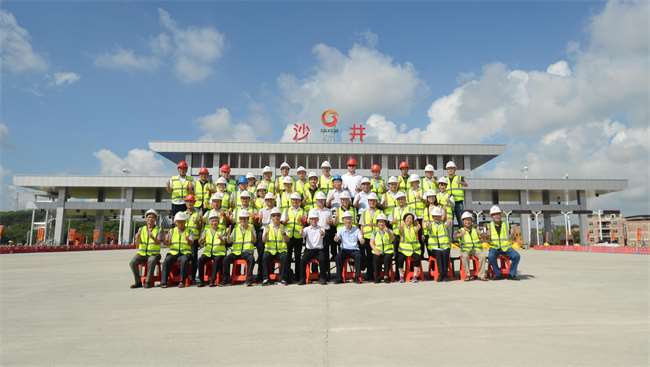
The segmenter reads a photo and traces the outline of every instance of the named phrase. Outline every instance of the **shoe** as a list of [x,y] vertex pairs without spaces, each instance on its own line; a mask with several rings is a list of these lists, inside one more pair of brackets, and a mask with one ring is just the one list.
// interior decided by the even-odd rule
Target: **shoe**
[[300,281],[299,281],[298,285],[306,285],[306,282],[302,280]]
[[253,281],[246,281],[245,284],[245,286],[250,287],[253,285],[252,282]]
[[327,285],[327,281],[323,280],[319,280],[319,284],[322,285]]
[[281,281],[280,283],[285,286],[287,286],[290,284],[285,280],[281,280]]
[[520,279],[519,277],[515,275],[516,276],[511,276],[507,279],[515,281],[519,281]]
[[376,279],[375,278],[374,283],[377,284],[381,283],[381,280],[380,279]]
[[386,276],[384,278],[384,283],[391,283],[390,277]]
[[198,286],[199,287],[204,287],[208,284],[207,283],[202,281]]
[[411,279],[411,283],[417,283],[418,281],[417,277],[415,277]]
[[132,284],[130,287],[131,289],[142,288],[142,284]]
[[264,279],[262,283],[262,286],[266,286],[270,285],[270,281],[268,279]]
[[399,283],[404,283],[405,281],[405,279],[404,278],[400,278]]
[[472,279],[469,277],[465,277],[464,281],[469,281]]
[[150,284],[146,283],[145,285],[144,283],[144,288],[151,288],[152,286]]
[[481,281],[487,281],[488,280],[487,277],[479,277],[478,279]]
[[167,284],[161,284],[160,287],[163,288],[167,288]]
[[210,282],[209,285],[209,287],[214,287],[217,285],[213,282]]
[[335,284],[341,284],[344,282],[340,279],[336,279],[338,280],[335,280]]
[[500,276],[494,276],[493,280],[498,280],[496,281],[501,280],[503,279],[503,277],[499,275]]
[[184,282],[182,282],[178,284],[178,288],[184,288],[185,286]]

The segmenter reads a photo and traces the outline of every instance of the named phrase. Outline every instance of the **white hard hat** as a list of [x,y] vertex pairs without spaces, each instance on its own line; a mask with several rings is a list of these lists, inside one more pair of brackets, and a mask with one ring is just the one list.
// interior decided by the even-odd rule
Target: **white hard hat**
[[444,184],[448,184],[448,182],[446,178],[447,177],[440,177],[438,180],[438,184],[442,183]]
[[188,216],[186,212],[177,212],[174,217],[174,221],[186,221],[188,220]]
[[315,172],[311,171],[308,174],[308,178],[318,178],[318,176]]
[[388,184],[394,183],[398,183],[398,178],[395,176],[390,176],[387,182],[388,182]]
[[300,166],[298,167],[296,172],[306,172],[306,169],[302,166]]
[[249,179],[253,178],[254,179],[256,178],[255,175],[254,176],[252,172],[249,172],[246,174],[246,178]]
[[292,184],[293,182],[292,178],[289,176],[285,176],[282,181],[283,181],[283,184]]
[[348,212],[350,211],[345,211],[342,216],[342,218],[352,218],[352,213]]
[[265,166],[264,168],[263,166],[262,173],[272,173],[272,170],[270,166]]
[[317,210],[315,209],[311,209],[308,214],[308,217],[309,219],[314,218],[319,218],[319,215]]
[[251,197],[249,192],[246,190],[245,190],[241,192],[240,197],[241,198],[247,197],[249,198]]
[[473,215],[469,211],[465,211],[461,216],[461,220],[467,219],[468,218],[473,220]]
[[218,184],[227,184],[227,180],[223,177],[219,177],[216,182]]
[[376,221],[383,220],[383,221],[387,221],[387,217],[382,213],[377,216]]
[[366,184],[366,183],[370,184],[371,182],[369,178],[365,177],[363,177],[360,182],[360,184]]
[[426,192],[425,190],[424,196],[425,198],[433,196],[435,196],[435,192],[432,190],[427,190]]
[[448,161],[445,167],[446,168],[456,168],[456,164],[452,161]]
[[300,194],[299,194],[295,192],[291,194],[290,197],[291,200],[301,200],[301,198]]
[[427,164],[425,167],[424,172],[432,172],[434,171],[434,167],[430,164]]
[[262,190],[267,190],[267,184],[263,182],[259,183],[261,184],[258,184],[256,191],[257,189],[257,191]]
[[209,212],[208,219],[217,218],[219,218],[221,213],[215,210],[212,210]]
[[156,215],[154,216],[158,217],[158,215],[157,211],[153,209],[150,209],[145,212],[145,217],[146,217],[151,214]]
[[415,174],[411,174],[408,179],[408,181],[409,183],[418,181],[419,183],[420,179],[419,175]]
[[241,210],[239,214],[239,218],[248,218],[249,216],[249,215],[248,211],[244,209],[245,210]]
[[321,168],[331,168],[331,166],[329,162],[327,161],[323,161],[321,165]]
[[343,191],[340,195],[340,199],[351,199],[351,197],[348,191]]
[[211,201],[219,201],[223,199],[224,195],[222,192],[215,192],[211,197]]
[[399,191],[401,192],[397,192],[394,196],[394,197],[396,200],[402,198],[406,198],[406,196],[403,192]]
[[289,168],[290,170],[290,165],[286,162],[283,162],[280,166],[280,168]]
[[318,200],[326,200],[326,197],[324,193],[320,191],[318,191],[315,196],[315,199]]
[[443,211],[441,207],[437,206],[433,208],[432,213],[433,216],[441,216],[443,215]]
[[491,215],[495,214],[502,213],[502,211],[499,206],[495,205],[493,205],[490,209],[489,214]]
[[377,193],[372,192],[368,195],[367,200],[373,200],[377,201],[378,199],[377,195],[375,194]]
[[272,216],[273,215],[281,215],[281,212],[279,208],[275,207],[270,211],[270,215]]
[[274,200],[275,198],[274,194],[270,192],[269,192],[265,194],[264,199],[265,200]]

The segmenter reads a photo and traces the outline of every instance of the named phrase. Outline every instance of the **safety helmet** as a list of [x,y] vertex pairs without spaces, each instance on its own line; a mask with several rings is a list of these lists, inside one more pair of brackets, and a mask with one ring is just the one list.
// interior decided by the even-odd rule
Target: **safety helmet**
[[230,173],[231,169],[229,165],[227,164],[223,164],[222,166],[221,164],[220,171],[226,173]]
[[202,167],[202,169],[201,167],[198,173],[201,174],[199,175],[204,174],[209,175],[209,171],[206,167]]
[[375,173],[379,173],[381,171],[381,167],[380,165],[375,163],[371,167],[371,172]]
[[251,197],[250,193],[246,190],[245,190],[241,192],[240,197],[241,198],[249,198]]
[[447,177],[440,177],[437,182],[439,183],[437,184],[442,184],[447,185],[448,183],[448,182],[446,178]]
[[281,212],[279,208],[275,207],[270,211],[270,214],[271,216],[276,215],[281,215]]
[[377,195],[375,194],[377,193],[372,192],[367,196],[367,200],[373,200],[377,201],[378,199]]
[[188,167],[188,165],[186,161],[185,160],[181,160],[177,165],[177,168],[182,169],[187,169]]
[[238,179],[238,184],[246,184],[248,183],[248,179],[244,176],[240,176]]
[[357,166],[357,162],[355,158],[351,157],[347,160],[347,166]]
[[219,201],[223,199],[224,195],[222,192],[215,192],[211,197],[211,201]]
[[342,177],[339,175],[334,175],[332,179],[334,181],[342,181]]
[[456,164],[453,161],[449,161],[449,163],[448,161],[445,167],[446,169],[451,168],[456,168]]
[[290,169],[290,165],[286,162],[284,162],[280,165],[280,169],[285,168]]
[[426,192],[425,190],[424,197],[426,198],[430,197],[435,196],[435,192],[432,190],[427,190]]
[[406,161],[402,161],[403,162],[400,162],[399,167],[400,171],[402,169],[408,169],[409,167],[408,163]]
[[331,166],[329,162],[327,161],[323,161],[321,165],[321,168],[331,168]]
[[427,164],[425,167],[424,172],[434,172],[434,168],[431,164]]
[[387,182],[388,182],[388,184],[396,183],[397,185],[398,181],[398,178],[395,176],[390,176]]
[[265,200],[273,200],[275,199],[275,195],[273,193],[269,192],[265,194],[264,199]]
[[320,191],[318,191],[315,196],[315,199],[318,200],[326,200],[326,197],[324,193]]
[[419,175],[415,174],[411,174],[408,179],[409,184],[410,183],[415,182],[419,182],[420,180],[420,179]]
[[187,202],[194,202],[196,201],[194,195],[188,194],[190,195],[185,196],[184,200]]
[[297,173],[302,172],[306,172],[306,170],[303,166],[299,166],[296,171]]
[[441,216],[443,215],[443,211],[441,207],[437,206],[433,208],[432,213],[433,216]]
[[146,217],[151,214],[153,214],[157,219],[158,215],[157,211],[153,209],[150,209],[145,212],[145,217]]
[[265,173],[271,173],[273,172],[270,166],[266,166],[264,167],[263,167],[262,171],[263,175]]
[[495,205],[493,205],[490,209],[489,214],[490,212],[490,215],[502,213],[502,211],[499,206]]
[[300,194],[299,194],[295,192],[291,194],[290,197],[291,200],[301,200],[301,198]]
[[469,211],[465,211],[461,216],[461,220],[468,219],[472,219],[473,221],[473,215]]
[[174,217],[174,221],[186,221],[188,220],[188,216],[186,212],[177,212]]
[[227,180],[223,177],[219,177],[216,182],[218,184],[222,184],[226,185],[227,184]]
[[248,218],[249,216],[249,215],[248,211],[244,209],[245,210],[241,210],[239,214],[239,218]]

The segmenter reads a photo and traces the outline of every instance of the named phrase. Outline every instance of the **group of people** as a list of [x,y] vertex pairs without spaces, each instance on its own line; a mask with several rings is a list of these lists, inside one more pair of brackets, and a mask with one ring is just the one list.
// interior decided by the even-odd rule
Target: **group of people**
[[[161,246],[170,248],[162,262],[161,287],[166,288],[169,274],[175,263],[180,267],[180,279],[188,278],[199,286],[217,286],[230,284],[231,267],[236,260],[243,260],[247,264],[245,285],[250,286],[255,282],[268,286],[275,271],[275,264],[279,263],[279,282],[306,284],[306,263],[318,263],[319,283],[324,284],[331,280],[342,283],[345,264],[354,264],[354,281],[389,282],[393,279],[404,282],[406,272],[421,271],[424,253],[434,258],[440,275],[438,281],[446,281],[452,242],[459,243],[461,266],[468,270],[470,257],[476,256],[479,262],[478,279],[487,280],[488,263],[496,270],[498,255],[505,255],[512,261],[508,279],[517,280],[517,267],[520,257],[512,247],[510,225],[502,220],[501,210],[495,205],[490,210],[491,220],[486,231],[479,231],[470,212],[464,210],[464,190],[468,185],[466,178],[456,174],[456,166],[452,160],[446,164],[447,175],[439,178],[434,177],[434,166],[426,165],[423,177],[410,172],[407,161],[399,163],[401,174],[386,181],[381,177],[381,166],[372,164],[370,178],[356,174],[357,162],[353,157],[347,161],[348,172],[343,175],[332,175],[330,162],[322,162],[320,175],[298,166],[297,177],[289,176],[291,166],[285,162],[280,165],[280,175],[274,178],[271,167],[263,167],[261,179],[250,173],[235,180],[227,164],[221,165],[219,178],[212,182],[207,168],[200,168],[198,178],[189,175],[187,162],[178,162],[178,174],[170,178],[166,188],[171,196],[171,214],[175,225],[167,229],[161,228],[159,215],[153,208],[145,213],[145,223],[135,235],[136,254],[130,263],[135,281],[131,288],[151,287],[155,266],[161,261]],[[147,264],[146,282],[141,283],[139,264]],[[333,259],[336,264],[336,276],[330,275],[330,263]],[[400,271],[406,263],[411,266],[400,277]],[[483,242],[489,242],[489,253],[483,251]],[[495,279],[501,278],[501,271],[495,271]],[[186,282],[180,281],[178,287],[184,287]]]

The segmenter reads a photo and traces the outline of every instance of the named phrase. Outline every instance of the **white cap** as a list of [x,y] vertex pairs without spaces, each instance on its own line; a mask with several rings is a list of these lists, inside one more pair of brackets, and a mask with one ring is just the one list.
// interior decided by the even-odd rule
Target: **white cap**
[[291,194],[290,197],[291,200],[301,200],[301,198],[300,194],[299,194],[295,192]]
[[329,162],[328,161],[324,161],[323,163],[322,161],[321,168],[331,168],[331,166]]
[[188,216],[186,212],[177,212],[174,217],[174,221],[186,221],[188,220]]
[[377,216],[376,221],[383,220],[383,221],[387,221],[387,217],[382,213]]
[[425,167],[424,172],[434,172],[434,168],[431,164],[427,164]]
[[319,215],[317,210],[315,209],[311,209],[308,214],[308,217],[309,219],[314,218],[319,218]]
[[219,201],[223,199],[224,195],[222,192],[215,192],[211,197],[211,201]]
[[377,201],[378,199],[377,195],[375,194],[377,193],[372,192],[368,195],[367,200],[373,200]]
[[250,198],[250,193],[246,190],[245,190],[241,192],[240,197],[241,198],[247,197]]
[[344,191],[339,195],[340,199],[351,199],[351,197],[348,191]]
[[306,172],[306,170],[303,166],[299,166],[296,171],[297,172]]
[[281,215],[281,212],[279,208],[275,207],[270,211],[270,215],[272,216],[273,215]]
[[465,211],[461,216],[461,220],[463,220],[468,218],[473,220],[473,216],[469,211]]
[[257,189],[257,191],[262,190],[267,190],[267,184],[263,182],[259,183],[261,184],[258,184],[256,191]]
[[326,197],[324,193],[320,191],[318,191],[315,196],[315,199],[318,200],[326,200]]
[[292,184],[293,182],[292,178],[289,176],[285,176],[282,181],[283,181],[283,184]]
[[425,198],[433,196],[435,196],[435,192],[432,190],[427,190],[424,194],[424,196]]
[[441,183],[448,184],[448,182],[446,178],[447,177],[440,177],[437,182],[438,182],[439,185]]
[[212,210],[209,212],[208,219],[217,218],[219,218],[221,213],[215,210]]
[[252,172],[248,172],[246,175],[247,180],[248,179],[252,178],[254,179],[256,178],[255,175],[254,176]]
[[318,178],[318,176],[315,172],[311,171],[308,174],[308,178],[312,178],[313,177]]
[[388,184],[394,183],[398,183],[398,178],[395,176],[390,176],[388,180]]
[[493,205],[490,209],[489,214],[491,215],[495,214],[502,213],[502,211],[499,206],[495,205]]
[[342,218],[352,218],[352,214],[348,211],[345,211],[342,216]]
[[158,217],[158,215],[157,211],[153,209],[150,209],[145,212],[145,217],[151,214],[156,215],[154,216]]
[[399,191],[401,192],[397,192],[394,196],[394,197],[396,200],[402,198],[406,198],[406,196],[403,192]]
[[282,168],[286,168],[290,169],[290,165],[286,162],[283,162],[280,166],[281,170]]
[[227,180],[222,176],[218,178],[216,182],[218,184],[225,184],[223,185],[227,184]]
[[433,208],[432,215],[435,216],[441,216],[443,215],[443,211],[441,207],[439,206],[437,206]]
[[271,173],[273,172],[270,166],[265,166],[264,168],[263,166],[262,173]]
[[448,161],[445,167],[446,168],[456,168],[456,166],[454,162],[452,161]]
[[360,184],[366,184],[366,183],[370,184],[371,182],[369,178],[365,177],[363,177],[360,182]]
[[408,181],[409,183],[418,181],[419,183],[420,179],[419,175],[415,174],[411,174],[408,179]]
[[269,192],[265,194],[264,199],[265,200],[274,200],[275,198],[274,194],[270,192]]
[[241,210],[239,214],[239,218],[248,218],[249,216],[249,215],[248,211],[244,209],[245,210]]

